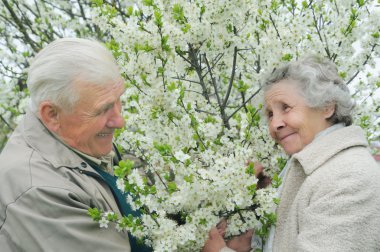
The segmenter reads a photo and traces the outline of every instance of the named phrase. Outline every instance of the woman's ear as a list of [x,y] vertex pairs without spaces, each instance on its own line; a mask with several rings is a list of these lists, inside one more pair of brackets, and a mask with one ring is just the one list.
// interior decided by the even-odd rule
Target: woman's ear
[[40,103],[39,108],[39,116],[44,125],[52,132],[56,133],[58,130],[60,126],[59,117],[59,111],[58,107],[51,102],[49,101],[44,101]]
[[324,108],[324,111],[325,119],[328,119],[332,117],[335,111],[335,103],[333,103],[329,105]]

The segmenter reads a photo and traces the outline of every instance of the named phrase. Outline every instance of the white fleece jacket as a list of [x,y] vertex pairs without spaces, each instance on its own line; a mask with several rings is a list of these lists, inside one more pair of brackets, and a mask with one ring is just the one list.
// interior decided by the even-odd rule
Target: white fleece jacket
[[273,248],[274,252],[318,251],[325,252],[332,251],[336,252],[363,251],[380,251],[380,169],[371,155],[367,148],[367,143],[362,128],[355,126],[348,126],[334,131],[329,134],[318,138],[298,153],[294,154],[284,184],[280,204],[277,210],[278,219]]
[[[294,154],[288,169],[281,196],[280,204],[277,209],[278,218],[273,245],[273,252],[340,252],[361,251],[369,252],[380,251],[380,168],[376,163],[369,151],[363,130],[356,126],[349,126],[334,131],[326,135],[317,138],[298,153]],[[219,252],[233,252],[235,251],[225,247]]]

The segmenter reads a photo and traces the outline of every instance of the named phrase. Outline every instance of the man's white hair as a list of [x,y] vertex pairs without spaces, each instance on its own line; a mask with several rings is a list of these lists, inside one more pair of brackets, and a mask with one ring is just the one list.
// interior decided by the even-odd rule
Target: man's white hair
[[30,105],[31,109],[34,113],[38,112],[39,104],[44,101],[50,101],[66,111],[71,111],[80,97],[75,88],[75,83],[79,82],[97,85],[104,85],[119,81],[120,77],[120,72],[116,62],[111,52],[100,43],[93,40],[77,38],[61,38],[51,43],[37,54],[32,61],[28,71],[28,75],[27,84],[30,94],[31,101]]

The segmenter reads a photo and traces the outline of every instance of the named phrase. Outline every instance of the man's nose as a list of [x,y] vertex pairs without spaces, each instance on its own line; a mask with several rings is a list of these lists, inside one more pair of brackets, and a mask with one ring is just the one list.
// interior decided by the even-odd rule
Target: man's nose
[[115,104],[110,112],[110,116],[107,122],[107,127],[110,128],[123,128],[125,124],[125,120],[124,119],[121,112],[121,104],[117,103],[115,103]]

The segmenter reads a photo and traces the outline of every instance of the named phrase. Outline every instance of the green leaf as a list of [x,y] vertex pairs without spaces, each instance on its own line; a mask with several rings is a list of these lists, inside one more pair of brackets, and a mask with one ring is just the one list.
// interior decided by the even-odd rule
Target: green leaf
[[184,25],[181,29],[184,33],[186,33],[190,30],[191,26],[191,25],[187,23],[185,24]]
[[378,32],[371,34],[371,36],[377,39],[380,38],[380,33]]
[[168,43],[169,37],[168,35],[164,35],[166,36],[162,36],[161,42],[161,46],[162,50],[168,52],[170,51],[170,47]]
[[172,155],[172,147],[168,144],[161,144],[157,142],[154,142],[153,144],[155,149],[158,150],[159,153],[163,156],[167,156]]
[[278,188],[281,184],[282,182],[281,178],[277,175],[279,174],[274,174],[274,176],[272,178],[271,183],[273,188]]
[[345,72],[339,72],[339,76],[343,79],[345,79],[347,75],[347,73]]
[[101,7],[103,4],[103,0],[91,0],[91,3],[97,7]]
[[176,191],[177,191],[177,186],[175,182],[171,181],[167,183],[168,191],[170,194]]
[[213,123],[213,124],[217,123],[217,120],[211,115],[207,115],[205,119],[204,118],[204,123]]
[[206,226],[207,224],[207,220],[205,218],[201,218],[199,222],[200,225],[202,225]]
[[255,195],[257,187],[257,185],[255,184],[253,184],[249,186],[248,185],[247,189],[250,195]]
[[246,92],[248,90],[249,86],[248,84],[244,83],[244,81],[240,80],[239,79],[236,85],[234,82],[234,87],[237,88],[238,91],[242,93]]
[[276,205],[279,205],[280,201],[280,199],[278,198],[274,198],[273,201]]
[[[200,14],[201,16],[205,13],[206,9],[204,5],[202,5],[200,10]],[[380,0],[379,0],[379,1],[380,1]]]
[[129,160],[121,160],[118,165],[114,167],[114,172],[115,176],[119,177],[120,178],[124,178],[128,175],[129,175],[133,167],[134,163],[133,161]]
[[282,61],[291,61],[293,58],[294,57],[290,54],[285,54],[284,56],[283,54]]
[[277,163],[277,164],[281,171],[283,168],[284,168],[287,162],[287,159],[285,158],[280,157],[276,159]]
[[162,28],[163,27],[162,16],[161,12],[159,10],[155,10],[154,13],[155,20],[154,23],[160,28]]
[[174,91],[177,87],[175,82],[170,82],[168,86],[167,87],[168,90],[170,91]]
[[193,174],[189,174],[191,175],[185,175],[184,178],[185,181],[191,184],[192,182],[193,184],[194,177],[193,179]]
[[146,6],[154,6],[154,1],[152,0],[142,0],[142,4]]
[[365,5],[365,0],[357,0],[357,2],[360,8],[361,7]]
[[96,208],[89,208],[88,211],[88,215],[95,221],[99,221],[102,217],[102,211]]
[[107,215],[107,219],[112,222],[116,222],[118,219],[118,215],[115,213],[108,213]]
[[245,173],[251,175],[255,175],[254,163],[250,162],[247,167],[245,171]]
[[174,4],[172,10],[173,17],[175,20],[181,24],[182,24],[186,23],[186,19],[184,15],[183,7],[179,4]]

